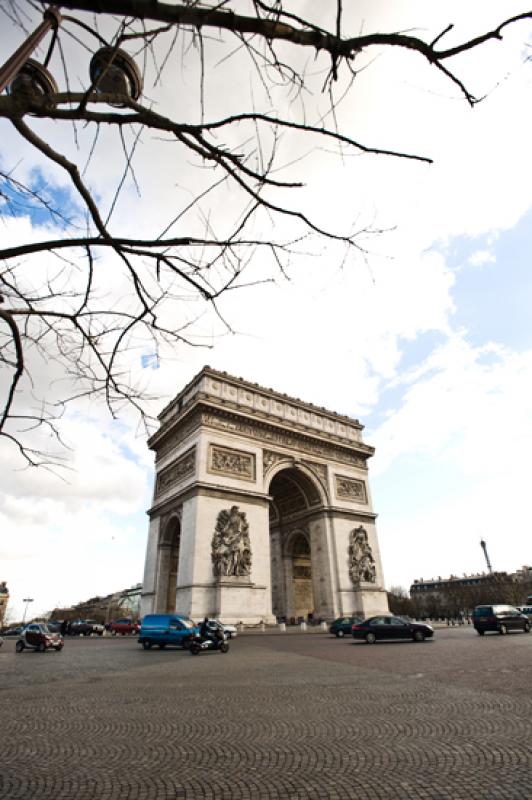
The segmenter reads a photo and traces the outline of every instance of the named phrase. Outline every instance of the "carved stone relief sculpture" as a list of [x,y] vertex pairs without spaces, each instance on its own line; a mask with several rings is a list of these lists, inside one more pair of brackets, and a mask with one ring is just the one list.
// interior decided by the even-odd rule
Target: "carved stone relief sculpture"
[[276,464],[288,457],[283,454],[268,450],[263,450],[263,475],[265,476],[268,471]]
[[178,483],[186,477],[193,474],[195,470],[195,446],[159,473],[156,480],[156,487],[155,494],[157,496],[169,489],[173,485]]
[[339,499],[343,499],[352,500],[359,503],[367,504],[367,496],[364,481],[346,477],[339,475],[335,475],[336,494]]
[[210,458],[209,471],[236,477],[247,480],[255,481],[255,456],[252,454],[211,444],[210,447]]
[[375,562],[370,545],[369,545],[367,532],[362,525],[352,531],[350,535],[349,554],[349,573],[353,584],[357,585],[364,582],[376,583],[376,571]]
[[241,512],[237,505],[223,510],[218,514],[215,530],[212,541],[212,552],[213,573],[215,577],[240,576],[249,576],[251,572],[251,551],[249,533],[249,527],[245,512]]

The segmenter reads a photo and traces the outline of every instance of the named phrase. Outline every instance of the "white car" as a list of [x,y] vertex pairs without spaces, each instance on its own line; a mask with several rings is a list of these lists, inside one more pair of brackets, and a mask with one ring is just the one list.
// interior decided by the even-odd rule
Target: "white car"
[[224,634],[226,639],[236,638],[237,634],[237,627],[233,625],[229,625],[221,622],[219,620],[209,619],[207,625],[212,629],[220,627],[223,628]]
[[235,638],[237,635],[237,627],[234,625],[229,625],[224,623],[220,623],[223,625],[225,636],[230,639]]

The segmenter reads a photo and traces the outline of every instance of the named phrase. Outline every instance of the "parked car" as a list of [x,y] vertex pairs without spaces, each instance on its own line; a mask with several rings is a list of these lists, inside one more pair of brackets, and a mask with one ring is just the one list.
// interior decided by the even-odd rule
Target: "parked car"
[[529,618],[529,620],[532,620],[532,605],[526,605],[519,609],[521,612]]
[[102,635],[105,629],[104,625],[94,620],[86,620],[82,619],[80,620],[75,620],[70,623],[68,631],[70,635],[78,635],[89,636],[93,634]]
[[473,624],[476,631],[482,636],[487,631],[497,632],[504,635],[513,630],[521,630],[528,634],[532,624],[528,616],[512,606],[508,605],[496,604],[498,605],[481,605],[474,608],[473,615]]
[[60,634],[52,632],[45,623],[31,623],[25,627],[16,643],[15,648],[17,653],[21,653],[24,649],[30,649],[39,652],[43,652],[48,649],[53,649],[59,652],[62,650],[64,643],[63,638]]
[[14,627],[8,628],[3,631],[3,635],[7,637],[16,636],[20,636],[23,630],[23,626],[16,626]]
[[337,619],[332,622],[329,628],[329,632],[339,638],[341,638],[351,633],[353,624],[357,624],[363,621],[362,617],[356,616],[345,616]]
[[424,623],[410,621],[400,617],[392,616],[374,616],[363,621],[352,625],[352,636],[356,639],[365,639],[367,643],[372,644],[380,640],[398,640],[403,639],[412,640],[416,642],[421,642],[428,638],[432,638],[434,631],[432,627]]
[[137,621],[134,621],[130,618],[121,618],[111,622],[109,626],[109,630],[114,637],[118,634],[124,635],[139,634],[141,626]]
[[199,628],[191,619],[175,614],[153,614],[145,616],[142,620],[138,641],[147,650],[155,645],[162,649],[168,645],[184,648],[188,648],[193,637],[199,634]]

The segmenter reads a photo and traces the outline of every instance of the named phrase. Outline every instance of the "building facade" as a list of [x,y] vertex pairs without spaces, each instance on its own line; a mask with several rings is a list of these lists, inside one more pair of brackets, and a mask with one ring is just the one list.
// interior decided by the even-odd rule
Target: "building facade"
[[255,623],[310,617],[328,619],[352,612],[366,616],[388,610],[368,478],[368,460],[375,451],[362,441],[362,425],[354,420],[205,367],[159,415],[160,428],[148,443],[156,458],[156,475],[146,557],[140,613],[175,612],[197,619],[206,615],[222,617],[226,621]]
[[525,566],[513,573],[501,571],[485,572],[459,576],[452,575],[447,578],[439,577],[428,580],[418,579],[410,586],[410,598],[415,604],[415,611],[430,616],[453,614],[460,612],[470,613],[475,606],[484,603],[507,603],[517,605],[525,603],[527,596],[532,589],[532,568]]
[[7,609],[9,598],[9,593],[6,582],[0,582],[0,628],[4,627],[6,617]]

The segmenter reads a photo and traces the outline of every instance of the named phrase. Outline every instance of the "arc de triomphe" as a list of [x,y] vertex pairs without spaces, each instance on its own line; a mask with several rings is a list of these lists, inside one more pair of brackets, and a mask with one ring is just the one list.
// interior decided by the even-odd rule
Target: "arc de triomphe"
[[145,566],[141,614],[174,611],[191,617],[216,616],[227,622],[272,622],[280,618],[313,617],[327,619],[354,613],[364,616],[387,612],[387,602],[368,481],[367,460],[375,451],[361,440],[362,427],[358,421],[205,367],[159,415],[160,427],[148,443],[156,455],[156,475]]

